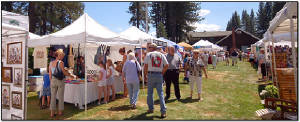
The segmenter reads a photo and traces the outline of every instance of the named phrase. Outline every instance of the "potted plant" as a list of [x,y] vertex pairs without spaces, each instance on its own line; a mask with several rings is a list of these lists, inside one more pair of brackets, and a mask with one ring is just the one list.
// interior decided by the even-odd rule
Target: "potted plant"
[[264,99],[269,98],[278,98],[278,91],[277,87],[276,87],[273,85],[268,85],[264,88],[266,89],[261,91],[263,92],[260,92],[260,95],[262,99],[261,101],[263,105],[264,103]]

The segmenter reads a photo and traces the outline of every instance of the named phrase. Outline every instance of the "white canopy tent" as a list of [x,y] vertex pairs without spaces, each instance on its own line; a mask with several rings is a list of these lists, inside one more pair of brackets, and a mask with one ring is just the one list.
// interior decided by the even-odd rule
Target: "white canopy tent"
[[[298,22],[297,18],[298,14],[297,9],[297,3],[295,2],[287,2],[284,6],[276,15],[272,21],[270,21],[270,25],[267,31],[264,35],[265,39],[264,41],[266,42],[268,41],[272,41],[273,52],[275,52],[274,49],[274,43],[282,40],[284,40],[280,38],[286,37],[283,39],[286,41],[290,41],[291,43],[293,59],[294,72],[294,76],[296,85],[297,85],[297,64],[296,55],[297,53],[295,47],[296,43],[296,39],[298,39],[297,35],[298,29]],[[276,71],[276,65],[274,62],[274,68]],[[291,38],[286,38],[287,36],[285,35],[289,35],[290,37]],[[275,56],[273,56],[273,60],[275,61]],[[275,81],[276,79],[276,72],[274,72],[275,74]],[[297,92],[297,88],[296,86],[296,90]]]
[[134,44],[138,44],[138,41],[134,41],[126,39],[121,37],[117,34],[111,31],[105,27],[99,24],[85,13],[75,21],[61,30],[57,32],[47,35],[40,37],[42,38],[31,39],[30,38],[28,47],[43,46],[56,45],[63,44],[61,45],[70,44],[78,44],[88,42],[97,42],[102,44],[113,45],[119,45],[128,44],[132,45]]
[[[84,58],[86,63],[85,68],[85,110],[87,110],[87,77],[88,71],[96,70],[98,68],[97,67],[93,62],[94,57],[97,51],[97,47],[99,47],[99,45],[104,44],[108,46],[126,46],[133,47],[139,44],[139,41],[135,40],[129,40],[123,37],[122,37],[103,26],[99,24],[85,13],[71,24],[59,31],[51,34],[40,37],[30,38],[28,46],[31,47],[43,46],[58,45],[66,45],[71,44],[76,45],[80,44],[80,48],[84,48]],[[76,47],[78,46],[73,46]]]
[[201,40],[192,45],[194,48],[198,48],[206,50],[211,50],[218,51],[223,49],[223,48],[206,40]]

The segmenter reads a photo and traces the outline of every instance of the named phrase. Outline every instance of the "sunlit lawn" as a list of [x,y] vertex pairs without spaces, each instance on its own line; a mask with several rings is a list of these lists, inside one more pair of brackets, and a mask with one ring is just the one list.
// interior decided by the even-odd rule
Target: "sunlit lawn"
[[[204,100],[200,102],[196,100],[189,100],[190,89],[189,85],[183,82],[183,74],[180,75],[180,80],[181,100],[177,101],[174,94],[173,85],[171,87],[171,97],[167,102],[167,117],[163,120],[256,120],[261,119],[255,116],[255,111],[263,107],[260,103],[260,100],[258,94],[258,86],[256,83],[258,77],[256,71],[252,68],[248,62],[239,62],[237,66],[225,66],[223,62],[219,62],[216,69],[211,69],[212,65],[209,65],[208,72],[208,79],[203,78],[202,88],[203,92],[202,96]],[[161,120],[160,115],[160,110],[158,98],[155,91],[155,108],[154,113],[150,114],[145,113],[148,109],[146,99],[147,97],[146,88],[140,91],[139,97],[136,110],[129,109],[128,99],[122,99],[120,98],[107,104],[98,106],[96,103],[89,104],[86,113],[84,110],[80,110],[72,104],[65,103],[64,117],[57,117],[53,119],[76,120],[127,120],[125,119],[134,120]],[[28,114],[27,116],[29,120],[50,120],[50,111],[47,109],[40,110],[36,93],[30,93],[28,99]],[[196,93],[193,98],[197,98]]]

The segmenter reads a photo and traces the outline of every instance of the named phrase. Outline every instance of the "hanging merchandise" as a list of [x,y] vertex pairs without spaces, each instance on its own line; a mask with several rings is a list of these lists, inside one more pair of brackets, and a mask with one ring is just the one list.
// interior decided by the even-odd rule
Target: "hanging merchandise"
[[68,62],[69,67],[73,69],[74,67],[74,56],[72,52],[72,47],[73,46],[69,45],[69,49]]
[[97,66],[99,62],[100,61],[104,61],[102,62],[106,63],[106,58],[107,54],[109,54],[110,47],[102,44],[98,47],[97,52],[94,58],[94,62]]
[[32,57],[33,55],[34,57],[34,69],[41,68],[46,68],[47,66],[47,62],[48,58],[46,57],[48,57],[47,52],[47,48],[45,47],[38,47],[34,48],[34,49]]

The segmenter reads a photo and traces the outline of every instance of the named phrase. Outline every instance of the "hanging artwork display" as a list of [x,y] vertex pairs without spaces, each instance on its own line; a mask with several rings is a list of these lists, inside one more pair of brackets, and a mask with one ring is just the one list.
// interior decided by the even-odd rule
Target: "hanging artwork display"
[[12,91],[12,107],[18,109],[22,109],[22,92],[14,91]]
[[2,88],[1,94],[2,92],[1,96],[2,94],[2,108],[5,109],[10,109],[10,85],[4,85],[3,83]]
[[2,82],[12,83],[12,67],[2,67],[2,75],[1,73],[2,79],[1,77]]
[[23,71],[22,73],[23,69],[21,68],[14,68],[13,81],[14,85],[18,87],[22,87],[22,83]]
[[8,43],[7,46],[7,59],[6,63],[9,64],[22,64],[22,42],[17,42],[13,43]]

